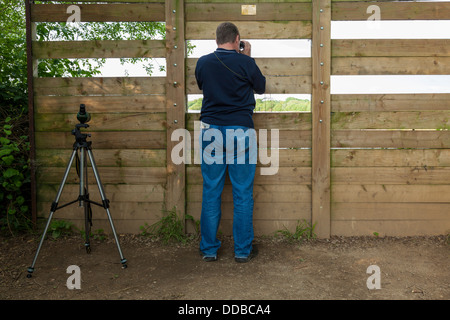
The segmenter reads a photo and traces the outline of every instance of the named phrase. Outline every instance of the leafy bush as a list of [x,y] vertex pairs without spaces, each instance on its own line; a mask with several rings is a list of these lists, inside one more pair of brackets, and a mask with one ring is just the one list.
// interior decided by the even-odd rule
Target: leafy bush
[[0,229],[4,234],[5,230],[12,234],[20,231],[31,229],[30,208],[31,208],[30,201],[30,180],[29,155],[30,145],[28,139],[26,118],[23,113],[11,116],[2,114],[3,121],[0,122],[0,225]]

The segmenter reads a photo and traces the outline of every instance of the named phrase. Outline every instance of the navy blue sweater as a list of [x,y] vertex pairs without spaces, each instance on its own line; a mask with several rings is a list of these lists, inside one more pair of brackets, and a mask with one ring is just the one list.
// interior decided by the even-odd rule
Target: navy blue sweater
[[200,120],[208,124],[221,125],[236,125],[254,128],[252,116],[255,105],[254,93],[260,94],[264,93],[265,89],[266,80],[255,62],[253,58],[235,51],[218,48],[215,52],[201,57],[197,63],[195,73],[196,78],[199,89],[203,91],[203,99]]

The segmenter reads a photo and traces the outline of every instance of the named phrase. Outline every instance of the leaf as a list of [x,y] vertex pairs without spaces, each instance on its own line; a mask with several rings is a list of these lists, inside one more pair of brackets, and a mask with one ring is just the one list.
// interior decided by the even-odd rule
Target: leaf
[[11,141],[9,139],[2,137],[0,137],[0,144],[4,146],[9,144]]
[[[6,156],[1,158],[4,163],[8,166],[9,166],[13,163],[15,158],[13,157],[15,156],[10,155],[8,156]],[[1,151],[0,153],[1,155]]]
[[13,151],[10,149],[1,149],[0,152],[0,157],[3,157],[8,155]]
[[12,168],[8,168],[3,174],[4,177],[6,178],[10,178],[16,175],[20,175],[20,172],[17,170]]

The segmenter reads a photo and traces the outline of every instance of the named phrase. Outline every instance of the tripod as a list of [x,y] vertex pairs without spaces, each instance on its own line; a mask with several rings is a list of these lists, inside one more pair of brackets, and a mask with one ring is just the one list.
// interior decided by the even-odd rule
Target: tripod
[[[40,251],[46,234],[50,225],[54,212],[73,203],[78,202],[80,207],[84,207],[85,221],[85,247],[88,254],[91,252],[90,245],[90,231],[92,224],[92,215],[91,204],[97,205],[105,209],[117,245],[123,269],[127,267],[126,260],[123,256],[112,218],[109,209],[109,200],[105,197],[105,193],[102,185],[100,179],[92,152],[91,141],[86,141],[86,138],[92,136],[89,134],[84,134],[80,132],[80,128],[86,128],[90,126],[84,123],[77,124],[72,132],[75,137],[75,142],[73,146],[73,151],[66,169],[55,199],[52,204],[49,216],[32,264],[28,269],[27,277],[31,278]],[[80,181],[79,188],[79,195],[77,199],[61,206],[57,206],[59,201],[71,167],[75,158],[77,159],[76,166]],[[87,164],[86,153],[89,158],[100,194],[102,200],[102,204],[93,201],[89,199],[87,176]],[[78,152],[80,153],[79,159]]]

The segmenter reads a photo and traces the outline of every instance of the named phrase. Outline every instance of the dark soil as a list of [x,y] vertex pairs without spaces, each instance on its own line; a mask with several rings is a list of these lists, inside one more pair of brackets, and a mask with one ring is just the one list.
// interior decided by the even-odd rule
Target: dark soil
[[[123,270],[115,242],[111,238],[91,241],[92,252],[87,254],[81,236],[67,236],[55,240],[47,239],[44,243],[31,278],[27,278],[27,269],[31,264],[37,248],[39,237],[31,236],[8,238],[0,238],[0,300],[66,299],[83,300],[200,300],[208,299],[219,300],[306,300],[313,299],[352,300],[357,299],[450,300],[450,248],[448,236],[395,238],[357,237],[346,238],[336,237],[325,240],[316,240],[293,243],[277,238],[256,238],[260,254],[253,260],[243,264],[234,262],[232,238],[222,236],[223,245],[219,252],[218,262],[202,262],[198,249],[198,241],[191,241],[187,244],[167,244],[137,235],[120,235],[120,241],[124,256],[128,261],[128,268]],[[81,273],[81,289],[68,289],[66,283],[71,274],[65,272],[70,265],[78,265]],[[381,272],[380,280],[381,289],[368,289],[367,279],[372,275],[366,272],[370,265],[377,265]]]

